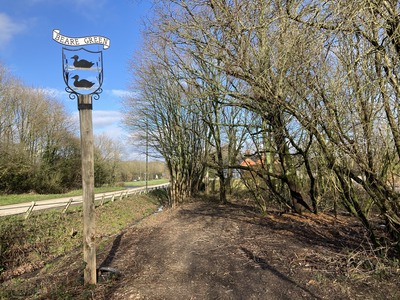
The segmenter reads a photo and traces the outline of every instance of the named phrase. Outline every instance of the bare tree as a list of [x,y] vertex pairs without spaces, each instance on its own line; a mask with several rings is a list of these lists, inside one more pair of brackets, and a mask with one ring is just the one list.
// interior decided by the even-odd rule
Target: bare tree
[[[198,190],[202,181],[205,169],[204,156],[204,141],[197,136],[206,130],[202,125],[200,116],[194,108],[192,96],[185,82],[180,80],[179,70],[169,63],[168,58],[162,55],[168,50],[161,45],[153,44],[146,54],[146,61],[139,65],[135,66],[135,70],[137,78],[134,87],[135,96],[126,102],[128,109],[125,119],[127,126],[137,132],[142,132],[142,139],[147,137],[150,145],[164,157],[169,173],[171,184],[171,205],[174,206],[185,201]],[[154,45],[161,48],[153,48]]]
[[[399,195],[396,188],[400,155],[399,108],[398,101],[400,94],[399,78],[400,32],[399,3],[393,0],[327,1],[278,0],[274,1],[171,0],[157,2],[157,13],[152,30],[160,47],[151,53],[159,59],[158,69],[164,71],[163,76],[151,76],[167,85],[169,93],[154,84],[153,89],[158,88],[158,97],[166,95],[185,100],[183,106],[203,120],[208,127],[208,132],[196,136],[204,136],[216,150],[216,170],[223,170],[222,144],[223,130],[222,117],[225,107],[236,107],[253,113],[258,117],[246,125],[262,167],[252,170],[256,180],[261,179],[266,191],[296,212],[306,209],[317,213],[322,193],[337,190],[340,202],[348,211],[357,216],[368,231],[371,240],[376,247],[380,246],[369,214],[376,208],[385,222],[389,238],[385,241],[398,245],[400,226],[400,210]],[[169,118],[183,117],[181,112],[169,110]],[[197,106],[190,106],[192,100],[201,100]],[[154,110],[166,111],[164,105]],[[192,131],[200,133],[199,127]]]
[[300,205],[310,209],[296,174],[296,166],[290,152],[290,140],[285,137],[287,127],[290,119],[281,103],[287,100],[285,77],[297,66],[292,65],[291,55],[299,50],[295,43],[305,37],[301,34],[300,30],[292,31],[288,19],[282,18],[283,12],[271,2],[259,1],[236,1],[232,2],[218,1],[172,1],[162,8],[168,11],[162,17],[164,21],[161,26],[169,43],[202,61],[205,65],[210,65],[224,73],[226,78],[234,78],[242,83],[243,89],[235,90],[230,87],[219,84],[220,94],[229,95],[233,99],[231,103],[238,106],[261,114],[264,121],[268,123],[277,158],[282,166],[282,173],[277,177],[285,183],[291,198],[290,206],[297,211]]
[[[313,120],[304,116],[299,116],[303,123],[310,122],[309,129],[313,132],[330,167],[335,173],[340,183],[344,204],[350,212],[358,216],[367,229],[375,246],[380,246],[368,217],[371,207],[377,207],[386,223],[388,231],[394,241],[399,240],[400,226],[399,196],[387,178],[396,171],[399,158],[398,106],[399,90],[398,82],[399,4],[395,1],[340,1],[329,4],[317,1],[300,6],[300,2],[288,1],[287,12],[290,18],[301,24],[319,31],[327,43],[325,49],[325,59],[322,63],[324,73],[313,69],[317,76],[309,86],[313,90],[307,96],[304,92],[308,87],[303,87],[302,100],[315,110]],[[367,195],[359,197],[361,188]]]
[[117,177],[118,169],[120,165],[122,153],[122,148],[119,142],[113,140],[105,134],[101,134],[96,136],[94,141],[95,145],[94,153],[95,157],[94,163],[95,173],[95,186],[101,186],[105,184],[112,185],[116,183]]
[[[61,103],[42,89],[27,87],[13,77],[5,68],[1,66],[0,75],[0,158],[0,190],[7,192],[16,192],[34,190],[38,192],[57,192],[72,186],[74,181],[64,180],[66,169],[61,169],[61,160],[68,159],[71,152],[65,150],[69,147],[74,148],[73,129],[72,122]],[[68,171],[76,173],[76,169]]]

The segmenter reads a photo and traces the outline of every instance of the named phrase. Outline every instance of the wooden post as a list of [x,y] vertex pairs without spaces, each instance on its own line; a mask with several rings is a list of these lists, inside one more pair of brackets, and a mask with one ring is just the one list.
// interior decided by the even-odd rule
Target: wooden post
[[66,212],[71,204],[73,200],[73,198],[70,198],[70,199],[67,203],[63,211],[62,212],[63,214],[66,213]]
[[83,239],[84,263],[85,267],[84,272],[84,285],[96,284],[96,260],[95,237],[95,216],[94,193],[94,154],[93,145],[94,141],[93,136],[92,113],[92,95],[78,95],[78,104],[80,123],[81,145],[82,169],[83,206]]
[[35,200],[34,202],[33,200],[32,203],[30,207],[28,209],[25,214],[25,219],[29,219],[28,218],[32,212],[36,204]]

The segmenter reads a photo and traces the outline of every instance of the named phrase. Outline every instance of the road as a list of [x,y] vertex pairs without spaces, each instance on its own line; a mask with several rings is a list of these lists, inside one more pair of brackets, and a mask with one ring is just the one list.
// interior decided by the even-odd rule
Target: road
[[[82,203],[82,196],[76,196],[72,197],[68,197],[30,202],[0,206],[0,217],[4,216],[13,215],[23,214],[28,212],[28,210],[35,211],[57,208],[64,208],[68,205],[77,205]],[[129,195],[141,193],[145,192],[146,187],[140,187],[132,189],[126,189],[117,191],[95,194],[95,201],[110,201],[115,199],[119,199]],[[148,186],[149,190],[164,188],[169,184],[162,184],[158,185]]]

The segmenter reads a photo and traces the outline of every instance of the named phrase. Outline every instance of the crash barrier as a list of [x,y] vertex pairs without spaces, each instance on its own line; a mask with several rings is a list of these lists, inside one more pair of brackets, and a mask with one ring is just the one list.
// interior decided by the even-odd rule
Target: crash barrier
[[[34,201],[30,203],[23,203],[19,204],[11,205],[0,206],[0,216],[24,214],[26,219],[34,212],[51,209],[62,209],[62,213],[66,213],[71,206],[82,205],[83,201],[82,196],[75,196],[77,197],[55,199],[49,200],[38,201]],[[113,202],[117,200],[122,200],[122,199],[131,195],[138,195],[147,193],[154,190],[163,189],[167,189],[169,186],[169,184],[163,184],[159,185],[129,189],[114,192],[110,192],[102,194],[96,194],[94,200],[96,205],[103,205],[108,202]]]

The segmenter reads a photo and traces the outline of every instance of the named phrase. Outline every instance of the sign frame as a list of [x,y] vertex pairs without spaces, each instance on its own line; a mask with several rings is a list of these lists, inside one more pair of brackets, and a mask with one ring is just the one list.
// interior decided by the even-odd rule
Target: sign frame
[[[103,91],[102,86],[104,76],[103,69],[103,55],[102,51],[92,51],[81,47],[77,49],[73,49],[64,47],[62,49],[62,64],[63,78],[66,85],[65,91],[69,93],[69,97],[72,101],[75,98],[80,95],[93,95],[93,97],[96,101],[100,98],[100,94]],[[70,76],[73,75],[78,76],[78,75],[90,73],[95,73],[93,72],[97,72],[97,76],[95,76],[97,82],[92,87],[88,88],[77,87],[71,84],[71,79],[75,76]],[[92,56],[98,55],[97,60],[94,64],[93,62],[94,67],[75,67],[73,62],[71,63],[74,56],[79,58],[76,54],[80,54],[82,51],[89,54]],[[76,55],[71,57],[72,53]],[[83,80],[87,81],[86,79]]]

